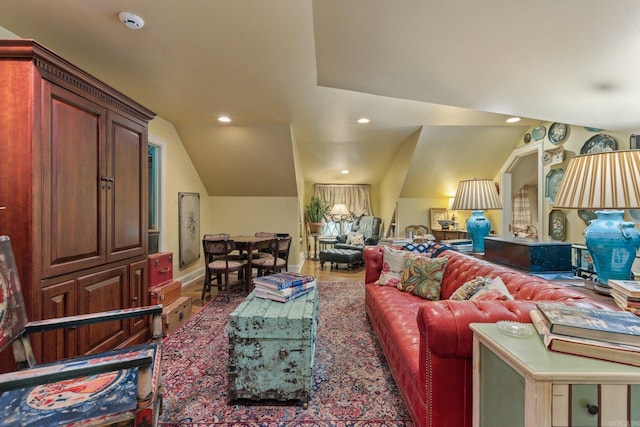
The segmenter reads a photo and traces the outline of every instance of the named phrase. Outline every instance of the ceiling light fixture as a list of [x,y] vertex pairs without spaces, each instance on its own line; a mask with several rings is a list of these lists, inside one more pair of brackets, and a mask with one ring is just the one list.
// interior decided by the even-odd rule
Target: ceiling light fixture
[[520,121],[522,119],[519,117],[511,117],[506,120],[507,123],[516,123]]
[[357,121],[358,123],[363,124],[370,123],[370,119],[363,117],[364,118],[359,118]]
[[231,121],[231,119],[227,116],[219,116],[218,119],[219,122],[228,123],[232,122]]
[[134,30],[141,29],[145,23],[143,19],[139,16],[135,14],[128,12],[121,12],[118,16],[121,22],[129,28]]
[[343,174],[349,174],[350,172],[349,170],[345,169],[340,172]]

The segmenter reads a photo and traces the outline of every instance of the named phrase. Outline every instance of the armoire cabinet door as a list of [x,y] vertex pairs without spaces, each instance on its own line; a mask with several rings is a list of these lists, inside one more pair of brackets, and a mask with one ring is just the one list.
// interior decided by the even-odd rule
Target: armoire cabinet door
[[[60,329],[42,333],[42,340],[35,339],[31,339],[34,349],[34,353],[38,355],[42,354],[42,360],[38,359],[39,363],[44,363],[59,360],[70,357],[76,356],[76,330],[70,329]],[[68,280],[63,282],[59,283],[43,288],[41,292],[42,298],[42,319],[48,319],[74,315],[76,314],[75,307],[75,280]],[[38,346],[42,342],[42,348],[47,350],[42,352]]]
[[[146,259],[131,264],[129,268],[129,307],[134,308],[145,306],[149,304],[149,294],[147,285],[148,281],[148,262]],[[134,335],[136,332],[143,331],[148,323],[148,317],[138,317],[130,319],[130,335]]]
[[107,244],[107,261],[110,262],[145,254],[147,249],[147,141],[146,128],[140,124],[114,113],[108,112],[108,130],[107,135],[108,143],[105,152],[108,167],[107,172],[108,179],[107,184],[108,191],[107,216],[108,225]]
[[[129,307],[127,301],[129,297],[128,284],[128,270],[127,265],[121,266],[77,278],[77,300],[78,314],[84,314],[121,309]],[[129,333],[129,319],[105,322],[78,328],[78,355],[102,352],[114,347],[125,339]]]
[[65,89],[43,80],[43,138],[42,193],[42,263],[43,277],[47,278],[103,264],[106,260],[104,234],[106,224],[105,211],[105,189],[101,188],[100,180],[102,168],[101,151],[107,110]]

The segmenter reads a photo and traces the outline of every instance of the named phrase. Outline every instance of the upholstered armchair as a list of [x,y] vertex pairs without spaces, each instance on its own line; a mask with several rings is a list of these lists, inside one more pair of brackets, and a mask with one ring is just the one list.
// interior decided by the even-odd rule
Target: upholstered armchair
[[381,218],[372,216],[367,216],[363,215],[354,219],[351,230],[348,234],[337,236],[337,241],[334,247],[337,249],[350,249],[362,251],[366,245],[375,245],[378,243],[381,224]]

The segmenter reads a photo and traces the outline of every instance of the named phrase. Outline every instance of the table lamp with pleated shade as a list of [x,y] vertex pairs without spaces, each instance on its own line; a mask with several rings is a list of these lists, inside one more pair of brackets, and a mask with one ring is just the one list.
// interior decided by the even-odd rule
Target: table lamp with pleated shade
[[491,228],[491,223],[484,215],[484,210],[489,210],[502,209],[502,205],[495,185],[493,181],[489,179],[474,179],[459,182],[454,201],[451,210],[472,210],[472,216],[466,221],[466,226],[469,236],[472,241],[472,250],[476,253],[484,253],[484,237],[488,236]]
[[640,236],[633,222],[623,222],[623,209],[640,209],[640,150],[628,150],[586,154],[571,158],[558,189],[554,202],[555,208],[596,210],[597,219],[591,221],[584,233],[586,245],[593,259],[598,279],[595,289],[603,294],[610,294],[608,279],[630,280],[632,275],[631,270],[640,242]]

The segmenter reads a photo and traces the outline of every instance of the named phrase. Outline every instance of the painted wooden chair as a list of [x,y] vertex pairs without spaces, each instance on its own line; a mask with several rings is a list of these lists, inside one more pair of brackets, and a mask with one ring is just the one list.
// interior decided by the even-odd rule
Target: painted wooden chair
[[[161,386],[162,310],[161,305],[28,322],[22,292],[10,240],[7,236],[0,236],[0,352],[11,346],[18,371],[0,374],[0,424],[26,426],[81,426],[121,423],[138,426],[157,426],[162,404]],[[76,357],[36,366],[29,339],[29,334],[63,328],[76,328],[100,322],[134,318],[140,316],[152,316],[152,342],[101,353]]]
[[[219,293],[224,287],[227,295],[227,301],[230,301],[231,292],[230,290],[231,286],[244,283],[243,274],[247,264],[243,259],[232,259],[230,254],[236,250],[236,246],[234,241],[223,235],[217,238],[213,238],[212,234],[203,239],[203,247],[205,262],[205,275],[201,299],[204,302],[205,293],[210,291],[213,281],[217,281],[217,286]],[[238,280],[230,281],[230,273],[238,272]]]
[[252,266],[257,269],[257,275],[262,276],[266,274],[270,274],[288,270],[288,258],[292,239],[290,235],[286,237],[277,237],[271,240],[268,245],[269,255],[268,257],[262,257],[253,261]]

